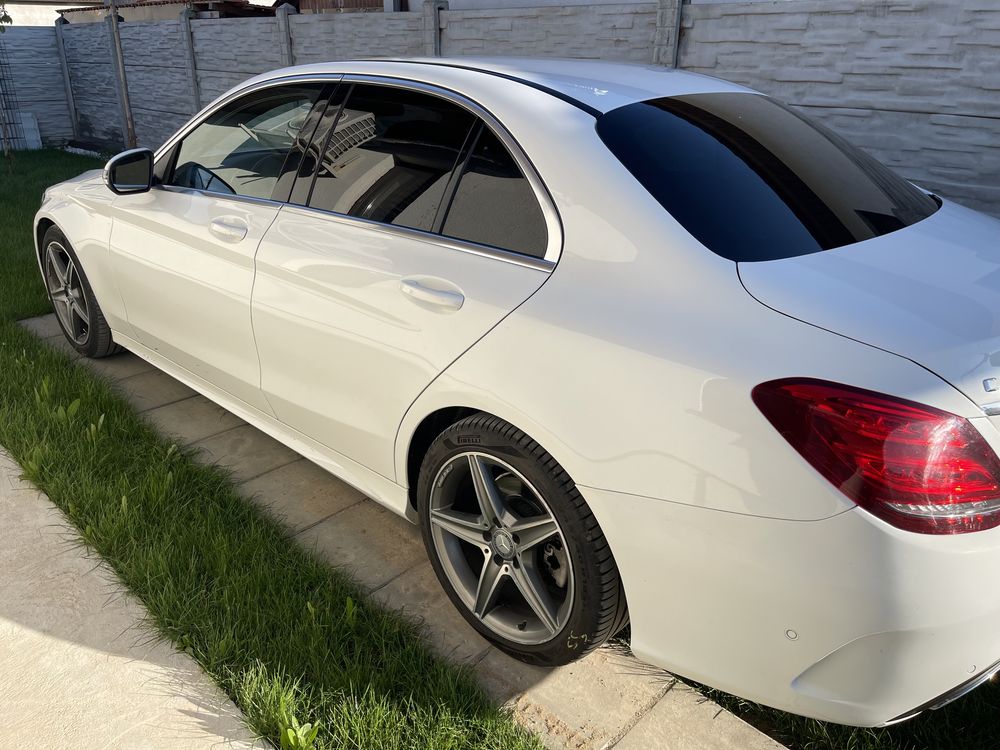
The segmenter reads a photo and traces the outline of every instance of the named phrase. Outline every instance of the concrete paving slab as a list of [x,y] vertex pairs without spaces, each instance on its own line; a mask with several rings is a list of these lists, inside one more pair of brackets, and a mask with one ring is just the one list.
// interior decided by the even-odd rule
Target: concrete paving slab
[[179,401],[196,395],[195,391],[160,370],[153,369],[116,381],[114,384],[138,412],[144,412],[161,406]]
[[54,349],[67,355],[72,360],[77,360],[82,357],[63,335],[45,338],[46,343]]
[[187,444],[208,438],[223,432],[245,424],[243,420],[199,394],[189,398],[145,411],[143,416],[164,434],[168,435],[182,444]]
[[374,592],[373,598],[385,607],[398,610],[422,622],[431,647],[439,654],[454,662],[464,664],[475,664],[481,661],[491,649],[490,644],[462,618],[444,592],[429,562],[424,562],[404,573]]
[[364,495],[311,462],[303,459],[278,468],[240,485],[241,492],[254,502],[265,508],[273,515],[297,532],[317,523],[353,505],[368,501]]
[[782,750],[783,746],[755,729],[688,686],[678,682],[668,692],[651,710],[644,715],[616,746],[616,750],[649,750],[654,747],[672,750],[704,750],[709,739],[712,748],[720,750]]
[[20,321],[21,326],[42,338],[47,338],[64,335],[54,314],[50,314]]
[[0,748],[142,748],[146,750],[208,750],[212,748],[262,748],[269,746],[256,742],[235,707],[190,658],[165,643],[154,641],[141,625],[146,612],[114,579],[112,573],[75,543],[77,535],[46,496],[18,478],[20,470],[4,451],[0,451],[0,702],[5,716],[0,725]]
[[[494,699],[510,706],[522,724],[539,735],[547,748],[579,748],[596,749],[610,746],[626,734],[644,713],[651,709],[670,687],[661,677],[651,675],[633,658],[616,649],[604,647],[578,661],[557,669],[547,669],[524,664],[493,648],[476,667],[476,673],[486,690]],[[715,748],[709,736],[702,748]]]
[[261,475],[272,470],[300,459],[300,455],[248,424],[245,424],[191,444],[194,448],[201,449],[203,460],[223,466],[231,472],[235,482],[240,483]]
[[155,369],[152,364],[130,352],[124,352],[100,359],[81,358],[80,362],[96,373],[112,381],[118,381],[142,373],[149,372]]
[[322,558],[351,575],[364,589],[373,590],[385,585],[398,576],[427,560],[417,528],[404,519],[384,509],[371,500],[352,506],[299,533],[295,538],[308,547],[313,548]]

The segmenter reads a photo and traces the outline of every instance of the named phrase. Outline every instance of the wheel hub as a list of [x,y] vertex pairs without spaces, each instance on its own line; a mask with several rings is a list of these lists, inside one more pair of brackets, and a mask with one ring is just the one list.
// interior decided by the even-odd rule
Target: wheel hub
[[516,545],[511,534],[505,529],[497,529],[492,536],[492,546],[495,553],[505,560],[512,560],[516,551]]

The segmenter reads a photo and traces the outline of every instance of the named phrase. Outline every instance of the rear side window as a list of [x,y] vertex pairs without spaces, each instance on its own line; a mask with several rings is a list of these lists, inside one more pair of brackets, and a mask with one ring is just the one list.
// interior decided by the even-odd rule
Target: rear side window
[[791,109],[761,95],[742,93],[712,93],[650,100],[615,109],[599,117],[596,130],[607,147],[663,207],[699,241],[714,252],[733,261],[762,261],[791,257],[840,247],[890,233],[926,218],[938,209],[937,202],[843,139]]
[[537,257],[544,257],[547,241],[547,231],[543,215],[533,190],[511,154],[492,131],[483,126],[463,172],[443,224],[442,233],[446,236],[501,248]]
[[441,98],[417,92],[376,85],[355,85],[327,139],[308,203],[312,207],[375,221],[428,231],[432,231],[452,172],[477,119],[468,111]]

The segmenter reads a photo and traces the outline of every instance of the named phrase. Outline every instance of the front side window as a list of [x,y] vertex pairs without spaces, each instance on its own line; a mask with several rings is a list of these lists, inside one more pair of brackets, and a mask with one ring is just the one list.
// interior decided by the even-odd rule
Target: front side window
[[596,131],[607,147],[659,203],[694,237],[715,253],[735,261],[760,261],[792,257],[848,245],[890,233],[920,221],[938,210],[937,202],[855,147],[791,109],[767,97],[748,93],[710,93],[658,99],[627,105],[599,117]]
[[281,174],[287,153],[308,116],[324,85],[316,83],[262,89],[222,107],[186,135],[180,145],[172,174],[166,184],[225,194],[269,199]]
[[432,232],[451,175],[477,118],[466,110],[442,98],[418,92],[377,85],[357,84],[350,93],[328,138],[308,202],[308,206],[370,220]]

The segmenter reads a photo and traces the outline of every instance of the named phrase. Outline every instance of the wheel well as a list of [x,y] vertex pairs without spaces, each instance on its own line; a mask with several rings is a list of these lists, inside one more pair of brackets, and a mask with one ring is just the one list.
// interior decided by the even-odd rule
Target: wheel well
[[43,250],[42,245],[44,236],[50,227],[54,226],[54,222],[47,218],[43,218],[39,220],[36,230],[36,245],[38,258],[41,259]]
[[407,457],[407,479],[409,503],[414,510],[417,506],[417,484],[422,461],[433,441],[445,430],[452,425],[471,415],[480,413],[481,410],[465,407],[447,407],[431,413],[422,420],[413,434],[409,447]]

